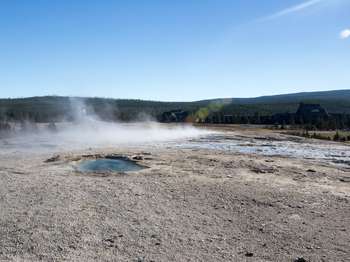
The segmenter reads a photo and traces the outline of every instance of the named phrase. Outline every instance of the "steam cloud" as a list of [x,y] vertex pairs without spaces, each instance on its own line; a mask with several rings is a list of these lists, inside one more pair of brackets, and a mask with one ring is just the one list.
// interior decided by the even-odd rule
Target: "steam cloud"
[[74,122],[68,122],[58,123],[50,131],[47,124],[24,133],[20,132],[15,136],[2,141],[0,139],[0,146],[3,148],[22,150],[28,149],[34,152],[39,152],[42,150],[50,151],[73,150],[81,150],[89,148],[94,148],[111,147],[133,145],[142,145],[152,143],[161,143],[178,140],[182,140],[209,134],[210,132],[187,125],[167,125],[151,121],[146,117],[145,121],[134,123],[123,123],[107,122],[101,121],[97,115],[89,108],[85,104],[83,100],[72,99],[71,102],[73,111]]

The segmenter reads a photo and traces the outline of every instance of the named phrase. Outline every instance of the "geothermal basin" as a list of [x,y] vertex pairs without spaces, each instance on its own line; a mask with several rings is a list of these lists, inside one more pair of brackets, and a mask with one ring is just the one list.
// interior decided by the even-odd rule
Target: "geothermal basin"
[[[63,127],[58,125],[58,133],[29,134],[0,140],[0,261],[230,261],[347,261],[350,256],[350,185],[350,144],[291,137],[271,130],[236,127],[218,128],[214,129],[152,124],[115,125],[93,122],[92,127],[87,124]],[[138,156],[138,161],[134,163],[113,160],[107,156]],[[89,175],[91,174],[115,170],[127,170],[128,175]],[[138,172],[128,170],[139,170],[140,166],[148,167]],[[88,175],[82,174],[75,167],[79,168]]]

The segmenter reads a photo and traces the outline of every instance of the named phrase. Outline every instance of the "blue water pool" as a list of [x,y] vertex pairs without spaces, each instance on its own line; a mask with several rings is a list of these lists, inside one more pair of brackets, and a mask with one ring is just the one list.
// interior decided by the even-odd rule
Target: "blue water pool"
[[98,172],[123,172],[138,171],[144,169],[144,167],[139,165],[136,163],[127,159],[111,159],[103,158],[101,159],[85,160],[81,162],[78,166],[78,170],[81,172],[91,172],[89,173]]

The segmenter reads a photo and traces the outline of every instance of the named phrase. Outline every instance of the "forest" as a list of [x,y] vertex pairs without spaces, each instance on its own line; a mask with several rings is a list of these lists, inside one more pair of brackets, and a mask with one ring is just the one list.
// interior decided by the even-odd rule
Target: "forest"
[[[10,127],[9,123],[19,122],[46,123],[68,121],[74,121],[77,117],[77,104],[79,111],[83,107],[87,114],[96,115],[100,120],[126,122],[148,120],[156,120],[162,122],[188,122],[224,124],[238,124],[275,125],[288,126],[299,125],[311,130],[316,129],[321,130],[350,129],[350,90],[335,91],[303,93],[251,98],[237,98],[205,100],[190,102],[168,102],[127,99],[94,98],[50,96],[12,99],[0,99],[0,130],[8,130]],[[325,114],[316,114],[311,116],[296,114],[301,102],[308,104],[319,105],[325,110]]]

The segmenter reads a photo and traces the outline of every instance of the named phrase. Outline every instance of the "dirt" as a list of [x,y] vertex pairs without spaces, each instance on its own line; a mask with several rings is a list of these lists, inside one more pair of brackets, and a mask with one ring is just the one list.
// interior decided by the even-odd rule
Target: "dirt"
[[[175,148],[171,146],[139,147],[107,148],[68,152],[62,151],[54,154],[19,152],[0,154],[0,261],[226,261],[350,261],[350,172],[342,167],[313,159],[305,159],[282,156],[267,156],[212,149]],[[107,154],[126,155],[149,168],[135,173],[98,175],[77,173],[74,167],[81,158]],[[262,139],[279,139],[280,135],[270,131],[249,130],[239,129],[233,135]],[[225,136],[232,137],[232,131],[226,130]]]

